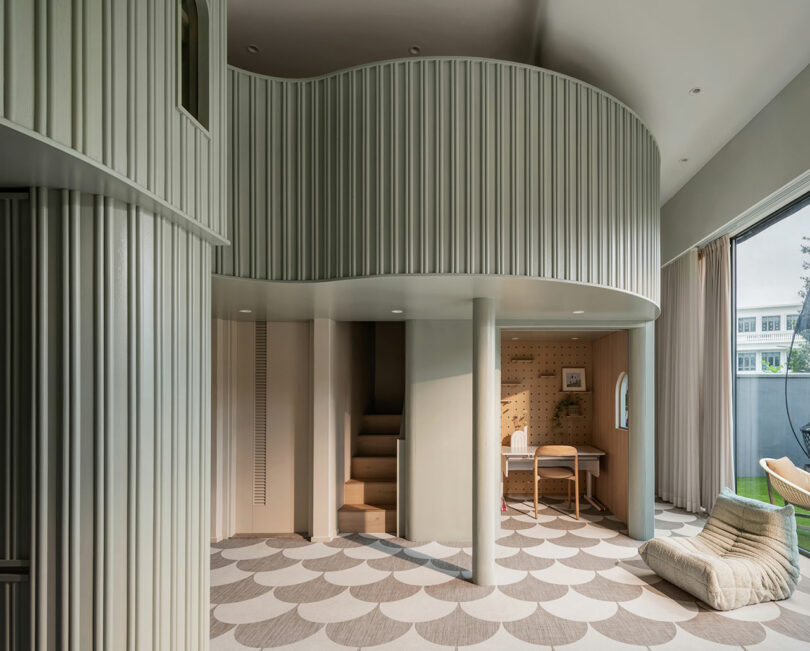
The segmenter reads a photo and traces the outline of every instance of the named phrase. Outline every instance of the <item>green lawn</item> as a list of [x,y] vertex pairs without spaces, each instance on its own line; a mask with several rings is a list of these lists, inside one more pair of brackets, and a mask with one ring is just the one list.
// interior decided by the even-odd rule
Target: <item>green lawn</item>
[[[737,492],[739,495],[759,500],[765,502],[770,502],[767,486],[766,477],[737,477]],[[810,531],[805,531],[798,529],[798,543],[801,548],[810,552]],[[782,505],[786,502],[774,491],[774,499],[777,504]],[[805,525],[810,525],[810,519],[805,518],[801,518],[800,522]],[[797,512],[810,514],[810,511],[797,508]]]

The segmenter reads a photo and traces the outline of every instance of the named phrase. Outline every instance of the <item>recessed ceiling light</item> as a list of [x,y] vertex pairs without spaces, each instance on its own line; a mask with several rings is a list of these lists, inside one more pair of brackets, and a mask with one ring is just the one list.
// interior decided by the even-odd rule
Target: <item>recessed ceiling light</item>
[[681,163],[685,163],[689,161],[689,158],[683,157],[685,158],[680,158],[679,161]]
[[699,95],[702,91],[703,90],[699,87],[694,87],[689,90],[689,94],[692,95]]
[[416,56],[420,55],[421,51],[421,47],[417,45],[413,45],[409,47],[408,51],[412,56]]
[[248,53],[253,54],[257,54],[260,52],[260,48],[257,45],[253,44],[249,44],[251,45],[247,45],[246,49]]
[[250,309],[240,309],[239,312],[244,314],[248,314],[252,313],[252,310]]
[[577,310],[573,311],[573,314],[584,314],[585,311],[583,310]]
[[392,308],[391,313],[396,314],[402,314],[404,311],[401,309],[393,309]]
[[511,338],[514,342],[515,341],[519,340],[519,337],[513,337]]
[[573,337],[570,339],[575,340],[579,340],[579,337]]

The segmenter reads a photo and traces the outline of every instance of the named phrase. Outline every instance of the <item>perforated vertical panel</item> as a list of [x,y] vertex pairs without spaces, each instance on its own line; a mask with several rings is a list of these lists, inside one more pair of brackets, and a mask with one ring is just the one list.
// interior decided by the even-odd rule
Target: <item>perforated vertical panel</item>
[[255,325],[255,368],[254,397],[255,401],[254,420],[253,477],[253,504],[262,506],[266,505],[267,491],[267,340],[267,323],[259,321]]

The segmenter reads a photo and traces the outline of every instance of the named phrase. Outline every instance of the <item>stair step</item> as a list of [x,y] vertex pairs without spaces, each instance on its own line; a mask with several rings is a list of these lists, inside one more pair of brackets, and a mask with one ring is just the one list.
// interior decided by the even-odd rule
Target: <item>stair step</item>
[[399,434],[402,416],[399,414],[366,414],[362,416],[359,430],[361,434]]
[[395,456],[398,436],[393,434],[362,434],[357,436],[357,456]]
[[351,504],[388,505],[396,503],[396,481],[392,480],[376,481],[366,481],[353,478],[345,482],[344,491],[344,503]]
[[397,460],[396,456],[354,456],[351,461],[351,477],[360,480],[395,480],[397,473]]
[[396,533],[396,507],[392,505],[376,506],[365,504],[344,504],[338,511],[338,530],[342,533]]

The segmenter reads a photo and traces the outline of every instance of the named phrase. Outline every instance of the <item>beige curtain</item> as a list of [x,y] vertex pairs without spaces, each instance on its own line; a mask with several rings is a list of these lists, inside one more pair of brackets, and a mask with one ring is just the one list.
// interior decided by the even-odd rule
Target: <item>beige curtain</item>
[[701,295],[698,268],[698,253],[693,249],[662,269],[661,304],[661,315],[656,323],[656,464],[656,492],[662,498],[695,513],[700,510],[700,476],[699,453],[701,350],[701,331],[700,327]]
[[703,296],[703,320],[702,374],[700,386],[700,477],[702,506],[710,511],[720,490],[724,487],[733,488],[732,387],[731,339],[732,335],[729,239],[725,235],[712,242],[699,252],[699,273]]

